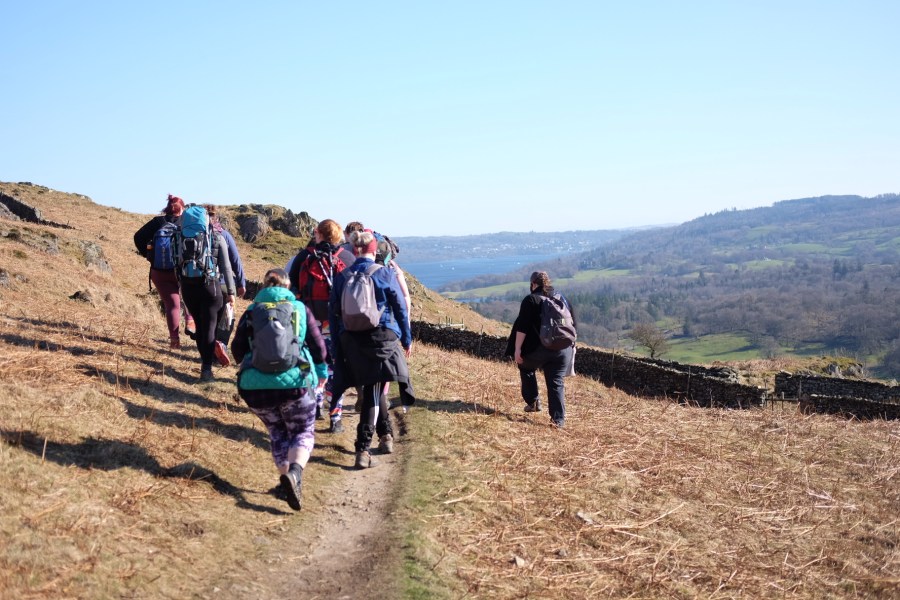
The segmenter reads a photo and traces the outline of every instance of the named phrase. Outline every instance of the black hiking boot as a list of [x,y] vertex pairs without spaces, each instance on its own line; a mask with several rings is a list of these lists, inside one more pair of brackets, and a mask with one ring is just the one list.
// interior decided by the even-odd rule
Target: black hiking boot
[[302,476],[303,468],[299,465],[295,463],[290,465],[288,473],[280,476],[280,483],[289,505],[292,509],[297,511],[301,510],[302,502],[301,494],[302,488]]
[[539,399],[532,403],[526,403],[524,410],[524,412],[533,413],[541,411],[541,404]]

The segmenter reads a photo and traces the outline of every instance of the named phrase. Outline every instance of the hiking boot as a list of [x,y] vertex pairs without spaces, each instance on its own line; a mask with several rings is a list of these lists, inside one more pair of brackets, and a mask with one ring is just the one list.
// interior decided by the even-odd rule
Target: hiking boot
[[219,341],[215,341],[214,350],[215,356],[219,363],[223,367],[227,367],[231,365],[231,361],[228,355],[227,349],[223,343]]
[[289,505],[294,510],[301,511],[302,501],[301,495],[302,487],[302,474],[303,468],[295,463],[290,465],[288,473],[280,476],[280,483]]
[[536,400],[535,402],[531,403],[526,403],[524,410],[524,412],[533,413],[541,411],[541,407],[540,400]]
[[345,429],[341,419],[337,419],[331,421],[329,432],[335,434],[341,433],[345,431]]
[[564,420],[560,419],[556,419],[558,420],[553,420],[553,426],[560,429],[564,428],[564,424],[565,424]]
[[393,454],[393,438],[392,434],[386,434],[380,437],[378,448],[380,454]]
[[372,457],[369,451],[357,451],[356,456],[354,467],[358,469],[362,469],[369,468],[377,466],[378,462]]
[[214,380],[213,371],[211,366],[205,366],[201,368],[199,380],[201,382],[210,382]]
[[181,348],[180,340],[175,338],[171,338],[173,339],[170,339],[170,349],[177,350]]

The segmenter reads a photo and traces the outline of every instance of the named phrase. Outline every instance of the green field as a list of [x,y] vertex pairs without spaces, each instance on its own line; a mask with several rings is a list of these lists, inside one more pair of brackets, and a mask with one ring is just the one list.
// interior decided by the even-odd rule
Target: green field
[[[511,292],[515,292],[523,296],[528,293],[528,281],[521,281],[454,292],[443,292],[443,296],[454,300],[493,297],[501,297]],[[553,279],[553,285],[562,290],[568,283],[583,283],[599,279],[610,278],[628,275],[630,271],[626,269],[596,269],[577,272],[574,277]]]

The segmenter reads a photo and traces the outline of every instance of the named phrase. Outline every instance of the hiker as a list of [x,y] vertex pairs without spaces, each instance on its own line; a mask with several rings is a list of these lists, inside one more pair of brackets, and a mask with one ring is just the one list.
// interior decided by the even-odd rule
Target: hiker
[[[310,308],[320,327],[330,354],[332,342],[331,329],[328,317],[328,303],[334,281],[340,273],[355,261],[355,256],[341,245],[343,237],[340,225],[332,219],[325,219],[314,228],[312,241],[305,249],[300,251],[289,274],[292,289],[296,289],[298,298]],[[342,421],[343,405],[343,394],[334,395],[330,377],[321,381],[316,393],[316,419],[322,419],[326,401],[329,408],[329,433],[341,433],[344,429]]]
[[[295,298],[288,288],[290,279],[284,269],[276,268],[266,272],[262,288],[239,320],[231,348],[240,365],[237,380],[239,394],[251,410],[265,425],[269,434],[273,459],[280,475],[280,484],[290,506],[295,510],[301,510],[302,474],[314,447],[315,401],[309,390],[327,374],[326,349],[318,326],[309,309]],[[272,320],[279,304],[285,305],[286,322]],[[267,321],[281,326],[271,327],[265,332]],[[290,338],[281,337],[282,343],[277,342],[285,330]]]
[[[185,205],[183,200],[179,197],[169,194],[166,206],[160,215],[153,218],[140,228],[134,235],[134,243],[138,253],[151,262],[149,278],[159,295],[164,309],[170,340],[170,348],[177,349],[181,347],[179,331],[183,312],[184,312],[186,331],[189,335],[195,331],[195,325],[192,317],[183,307],[179,283],[175,270],[174,255],[174,248],[170,247],[167,263],[163,249],[159,249],[160,256],[154,265],[154,242],[156,235],[164,226],[169,225],[168,229],[176,225],[183,212]],[[168,243],[173,243],[171,238]]]
[[[548,407],[550,418],[556,427],[562,428],[565,422],[564,379],[574,355],[574,340],[570,346],[557,350],[546,347],[541,339],[542,311],[542,303],[555,296],[559,296],[571,314],[571,307],[566,299],[556,294],[547,272],[537,271],[530,274],[530,294],[522,300],[519,313],[514,323],[509,337],[506,354],[513,357],[518,366],[521,382],[521,394],[526,403],[525,412],[539,412],[541,408],[536,372],[539,368],[543,371],[547,389]],[[573,317],[570,325],[573,336],[576,324]]]
[[[227,244],[223,236],[215,232],[209,221],[209,215],[202,206],[192,204],[186,207],[182,217],[181,230],[182,246],[193,242],[192,248],[196,248],[195,260],[190,260],[186,251],[182,251],[182,261],[178,267],[182,296],[196,323],[195,341],[201,357],[200,382],[213,381],[212,364],[217,360],[222,367],[231,364],[223,345],[216,343],[216,331],[219,313],[225,303],[233,304],[236,291]],[[200,231],[196,238],[192,237],[194,231]],[[224,286],[220,285],[220,279],[224,280]]]
[[[350,241],[357,259],[335,280],[329,307],[329,321],[331,325],[334,368],[333,391],[336,396],[352,386],[361,386],[363,399],[355,444],[355,468],[368,468],[377,464],[369,452],[373,435],[377,431],[381,439],[379,449],[386,453],[393,440],[390,419],[378,419],[380,411],[387,415],[387,403],[382,394],[384,382],[397,381],[400,385],[401,399],[404,405],[411,405],[415,399],[409,376],[407,360],[411,352],[412,338],[406,306],[394,271],[374,263],[378,243],[371,231],[355,232],[350,235]],[[368,310],[364,299],[351,292],[360,290],[371,293],[368,300],[375,305]]]
[[[246,281],[243,267],[239,252],[233,235],[221,225],[216,206],[211,204],[204,204],[215,232],[223,236],[228,248],[228,254],[234,281],[236,287],[237,297],[242,298],[246,292]],[[225,352],[235,323],[233,304],[223,303],[223,306],[217,316],[216,341],[223,346],[219,349],[219,353]],[[225,289],[224,277],[221,271],[219,281],[224,293]]]
[[[408,318],[410,321],[412,316],[411,311],[412,306],[410,293],[403,270],[399,266],[394,259],[395,257],[396,247],[387,237],[376,233],[377,247],[375,262],[388,268],[394,271],[406,305]],[[389,394],[390,382],[385,381],[382,392],[382,396],[390,407],[389,399]],[[379,412],[379,418],[389,418],[386,411],[383,413]],[[385,450],[392,451],[392,444],[386,444]]]

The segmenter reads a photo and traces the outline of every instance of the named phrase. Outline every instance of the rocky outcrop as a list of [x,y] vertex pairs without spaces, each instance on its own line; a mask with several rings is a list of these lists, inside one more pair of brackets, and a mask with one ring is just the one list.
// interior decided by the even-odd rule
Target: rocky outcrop
[[92,266],[105,273],[111,273],[112,269],[107,260],[101,246],[92,242],[82,241],[79,243],[83,252],[83,260],[86,266]]
[[[304,211],[298,214],[280,207],[256,204],[238,206],[233,212],[239,236],[248,243],[253,243],[262,239],[271,231],[279,231],[288,236],[300,238],[308,236],[310,229],[319,223]],[[223,226],[228,226],[220,215]]]

